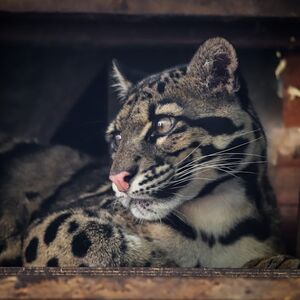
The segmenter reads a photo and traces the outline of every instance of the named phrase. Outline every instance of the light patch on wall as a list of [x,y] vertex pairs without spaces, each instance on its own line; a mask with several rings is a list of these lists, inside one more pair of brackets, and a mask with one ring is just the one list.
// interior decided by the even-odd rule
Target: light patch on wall
[[300,89],[294,86],[292,86],[290,85],[287,89],[287,93],[289,96],[289,100],[293,101],[294,100],[298,100],[299,102],[300,98]]

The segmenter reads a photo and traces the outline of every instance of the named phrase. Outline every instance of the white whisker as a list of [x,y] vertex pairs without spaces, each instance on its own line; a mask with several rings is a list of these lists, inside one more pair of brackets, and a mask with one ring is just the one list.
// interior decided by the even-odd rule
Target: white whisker
[[[221,168],[227,167],[241,166],[251,164],[256,164],[265,163],[268,161],[256,161],[252,162],[234,162],[223,164],[212,164],[203,166],[202,164],[196,165],[190,168],[184,172],[176,173],[176,176],[173,177],[179,179],[190,174],[197,172],[201,170],[213,169],[217,169],[221,170]],[[240,172],[239,168],[235,170],[232,171],[236,172]]]
[[[239,134],[233,135],[228,137],[228,139],[234,139],[234,138],[250,134],[255,132],[260,131],[260,129],[256,129],[256,130],[247,131]],[[185,160],[198,149],[201,145],[200,143],[199,145],[194,148],[190,153],[177,163],[176,162],[175,167],[180,164]],[[263,136],[258,137],[260,138]],[[242,143],[241,145],[243,145]],[[232,149],[234,149],[233,147]],[[229,148],[228,150],[230,150]]]
[[[244,143],[242,143],[236,146],[230,147],[230,148],[218,151],[211,154],[206,155],[199,158],[197,159],[201,161],[202,160],[208,157],[210,157],[217,156],[221,154],[223,155],[227,152],[231,150],[235,149],[244,145],[246,145],[254,142],[255,141],[256,141],[262,138],[262,136],[259,137],[255,139],[251,140],[250,140]],[[226,153],[231,155],[233,154],[230,153]]]

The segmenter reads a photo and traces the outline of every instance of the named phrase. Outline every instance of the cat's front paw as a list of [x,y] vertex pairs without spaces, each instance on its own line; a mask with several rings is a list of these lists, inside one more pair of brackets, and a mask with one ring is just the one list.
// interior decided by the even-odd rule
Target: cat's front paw
[[243,267],[244,268],[266,269],[300,269],[300,259],[298,259],[294,257],[286,255],[276,255],[274,256],[266,257],[262,258],[254,259],[246,263]]

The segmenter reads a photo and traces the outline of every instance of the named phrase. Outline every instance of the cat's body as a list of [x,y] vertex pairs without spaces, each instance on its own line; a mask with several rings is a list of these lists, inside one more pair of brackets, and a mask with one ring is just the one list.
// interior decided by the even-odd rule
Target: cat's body
[[[66,179],[54,184],[55,188],[52,194],[33,201],[35,209],[27,209],[26,226],[32,218],[29,230],[25,226],[19,231],[24,238],[23,245],[18,245],[16,249],[22,250],[23,263],[28,266],[123,266],[240,267],[252,259],[273,255],[280,252],[280,244],[276,203],[267,178],[266,151],[265,137],[261,126],[248,99],[241,96],[236,78],[237,60],[233,47],[224,39],[217,38],[209,40],[201,46],[190,63],[149,77],[134,85],[126,80],[115,65],[114,70],[120,95],[123,100],[123,105],[118,115],[108,128],[107,137],[112,146],[112,165],[110,173],[114,194],[109,185],[101,187],[98,176],[101,172],[96,164],[89,158],[73,153],[74,164],[69,167],[71,171],[60,171]],[[32,212],[41,206],[43,211],[32,216]],[[6,251],[2,251],[0,258],[5,259]],[[61,148],[62,153],[73,150]],[[33,191],[39,194],[43,191]]]

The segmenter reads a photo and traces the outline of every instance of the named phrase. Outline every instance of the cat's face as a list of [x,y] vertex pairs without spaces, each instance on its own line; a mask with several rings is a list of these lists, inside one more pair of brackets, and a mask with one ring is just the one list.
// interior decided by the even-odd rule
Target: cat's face
[[[243,158],[241,152],[249,151],[249,147],[254,147],[247,142],[253,137],[251,119],[246,111],[242,110],[235,93],[238,89],[234,74],[237,67],[237,61],[235,52],[232,46],[224,39],[217,38],[209,40],[201,46],[189,64],[185,67],[178,67],[149,77],[134,85],[127,80],[114,65],[115,76],[118,81],[119,94],[123,99],[123,105],[120,111],[107,130],[107,138],[112,148],[112,155],[111,178],[113,182],[113,188],[119,201],[132,212],[134,216],[141,219],[156,220],[163,218],[184,202],[201,195],[211,182],[228,175],[229,169],[237,166],[227,164]],[[234,156],[232,152],[240,152],[239,156]],[[219,169],[222,161],[223,169]]]

